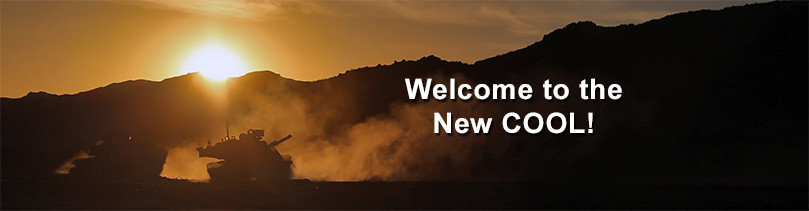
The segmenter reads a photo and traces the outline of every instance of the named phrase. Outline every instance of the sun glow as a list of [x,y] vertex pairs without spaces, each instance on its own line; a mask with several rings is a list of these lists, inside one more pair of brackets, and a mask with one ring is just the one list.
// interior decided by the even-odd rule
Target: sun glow
[[208,45],[198,50],[190,56],[183,67],[183,71],[187,73],[194,72],[198,72],[208,78],[215,80],[224,80],[230,77],[237,77],[246,73],[246,69],[244,64],[240,58],[226,48],[220,45]]

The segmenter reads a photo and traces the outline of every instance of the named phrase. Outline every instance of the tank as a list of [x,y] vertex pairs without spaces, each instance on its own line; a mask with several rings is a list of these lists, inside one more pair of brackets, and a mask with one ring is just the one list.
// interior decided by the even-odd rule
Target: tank
[[[154,182],[164,180],[159,176],[165,162],[167,154],[166,150],[160,148],[155,145],[130,136],[126,136],[121,134],[105,134],[100,140],[93,145],[83,150],[84,156],[75,155],[76,157],[62,165],[67,165],[64,174],[68,174],[68,178],[80,181],[128,182]],[[137,168],[137,172],[132,170]]]
[[207,146],[203,148],[197,148],[200,157],[210,157],[222,159],[221,161],[208,164],[208,172],[211,178],[210,183],[226,183],[256,181],[283,181],[291,179],[291,175],[292,161],[290,156],[282,156],[275,147],[285,141],[289,140],[292,136],[290,135],[272,142],[263,141],[264,130],[251,129],[244,133],[240,134],[238,140],[234,137],[225,137],[222,142]]

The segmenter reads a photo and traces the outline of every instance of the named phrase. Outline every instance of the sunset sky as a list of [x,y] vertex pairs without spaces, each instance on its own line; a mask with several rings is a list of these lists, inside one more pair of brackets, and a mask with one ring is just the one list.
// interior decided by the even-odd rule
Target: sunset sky
[[391,63],[396,60],[411,60],[432,54],[444,59],[469,63],[521,48],[540,40],[543,35],[572,22],[590,20],[604,26],[643,22],[679,12],[702,9],[720,9],[724,7],[749,3],[744,1],[682,1],[662,2],[640,1],[511,1],[503,2],[471,1],[449,2],[417,1],[392,2],[384,1],[271,1],[2,1],[0,12],[0,93],[3,97],[21,97],[32,91],[44,91],[56,94],[70,94],[88,90],[115,82],[137,79],[160,80],[186,73],[189,60],[203,49],[225,49],[240,60],[246,71],[270,70],[296,80],[316,80],[331,77],[350,69]]

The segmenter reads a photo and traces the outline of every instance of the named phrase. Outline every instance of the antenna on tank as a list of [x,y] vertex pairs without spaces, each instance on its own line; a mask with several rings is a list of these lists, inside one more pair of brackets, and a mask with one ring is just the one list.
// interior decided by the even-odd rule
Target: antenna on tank
[[229,122],[225,121],[226,129],[226,136],[225,138],[226,140],[229,139],[230,135],[229,137],[229,128],[228,123]]

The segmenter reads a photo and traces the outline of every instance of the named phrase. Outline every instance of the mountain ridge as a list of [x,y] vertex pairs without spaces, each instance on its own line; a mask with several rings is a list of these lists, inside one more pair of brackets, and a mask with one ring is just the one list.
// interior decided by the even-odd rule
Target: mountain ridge
[[[670,14],[660,18],[649,20],[639,24],[623,24],[616,26],[601,26],[589,20],[570,23],[563,27],[544,35],[543,38],[525,47],[502,54],[479,60],[469,64],[457,61],[450,61],[444,60],[434,55],[428,55],[416,60],[400,60],[403,62],[419,62],[424,61],[429,58],[436,58],[440,61],[444,62],[465,64],[471,66],[479,65],[484,65],[490,61],[512,54],[528,51],[539,46],[544,41],[549,39],[553,40],[558,36],[563,36],[573,34],[581,34],[584,32],[590,33],[596,30],[613,29],[628,27],[638,27],[644,25],[655,24],[662,21],[669,21],[686,15],[705,14],[714,14],[718,12],[730,10],[736,10],[749,7],[761,7],[769,5],[765,3],[754,3],[749,4],[733,6],[717,10],[709,10],[707,9]],[[55,94],[42,91],[30,92],[24,96],[18,98],[8,97],[0,97],[4,99],[22,99],[29,95],[39,95],[43,94],[57,96],[70,96],[84,93],[107,87],[114,86],[126,83],[140,83],[137,81],[160,82],[183,77],[193,77],[195,73],[188,73],[183,75],[169,77],[159,81],[144,79],[137,79],[111,83],[107,85],[84,91],[72,94]],[[315,82],[332,79],[354,71],[372,70],[374,68],[392,66],[401,61],[395,61],[385,65],[379,64],[376,66],[366,66],[347,70],[336,75],[311,81],[304,81],[282,76],[278,73],[268,70],[262,70],[252,71],[236,78],[242,77],[252,73],[261,72],[269,72],[286,79],[292,80],[298,82]]]

